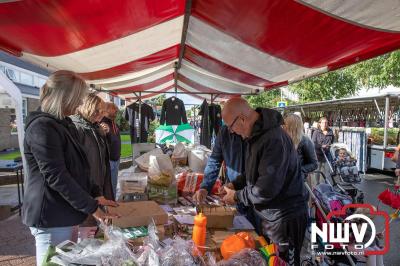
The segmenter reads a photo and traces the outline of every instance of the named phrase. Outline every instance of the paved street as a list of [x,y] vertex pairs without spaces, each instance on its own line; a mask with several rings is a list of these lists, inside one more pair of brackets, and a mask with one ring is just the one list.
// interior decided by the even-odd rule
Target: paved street
[[[10,266],[13,265],[34,265],[34,242],[27,228],[22,224],[19,215],[15,215],[5,220],[0,221],[0,265]],[[393,177],[380,174],[368,174],[363,182],[359,186],[365,193],[365,202],[370,203],[376,206],[378,205],[377,195],[387,187],[392,187],[394,178]],[[398,251],[398,245],[400,242],[400,219],[392,223],[390,228],[391,246],[389,254],[385,255],[384,260],[386,266],[396,266],[400,265],[400,257]],[[15,185],[0,187],[0,205],[10,204],[13,205],[18,203]],[[379,208],[389,213],[394,212],[390,208],[380,205]],[[383,224],[381,220],[377,220],[378,231],[382,228]]]

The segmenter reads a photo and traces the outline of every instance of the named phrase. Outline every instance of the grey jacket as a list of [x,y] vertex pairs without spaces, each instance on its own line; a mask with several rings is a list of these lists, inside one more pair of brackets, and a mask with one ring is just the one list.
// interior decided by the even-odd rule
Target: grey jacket
[[110,165],[109,162],[109,148],[105,136],[102,135],[98,125],[89,122],[79,115],[73,115],[71,118],[77,129],[79,142],[83,147],[87,155],[90,167],[91,177],[91,182],[93,182],[100,188],[99,194],[110,200],[114,200],[115,196],[112,189]]

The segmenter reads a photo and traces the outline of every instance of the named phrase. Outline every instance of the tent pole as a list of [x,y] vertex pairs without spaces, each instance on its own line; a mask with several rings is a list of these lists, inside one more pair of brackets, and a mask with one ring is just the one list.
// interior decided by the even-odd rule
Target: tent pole
[[142,113],[141,115],[142,108],[141,93],[140,91],[139,93],[139,124],[138,128],[139,136],[139,142],[140,144],[142,140],[141,139],[141,125],[142,127],[141,122],[142,122],[141,119]]

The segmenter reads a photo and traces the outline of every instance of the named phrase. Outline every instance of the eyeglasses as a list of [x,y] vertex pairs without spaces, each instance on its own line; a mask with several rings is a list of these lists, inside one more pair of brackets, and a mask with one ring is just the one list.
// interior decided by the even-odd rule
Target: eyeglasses
[[239,117],[238,115],[233,121],[230,126],[227,126],[230,133],[234,133],[233,128],[234,124],[235,124]]

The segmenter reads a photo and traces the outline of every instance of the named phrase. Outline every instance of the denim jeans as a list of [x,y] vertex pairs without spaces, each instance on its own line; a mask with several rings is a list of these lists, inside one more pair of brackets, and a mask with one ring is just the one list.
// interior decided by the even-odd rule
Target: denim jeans
[[120,161],[119,160],[117,161],[110,161],[111,177],[111,179],[113,191],[115,198],[117,198],[116,194],[117,190],[118,178],[118,174]]
[[44,258],[50,246],[55,246],[61,243],[66,240],[70,240],[76,242],[78,234],[78,226],[71,226],[67,227],[43,228],[30,227],[31,233],[35,238],[36,248],[36,262],[38,266],[42,265]]

